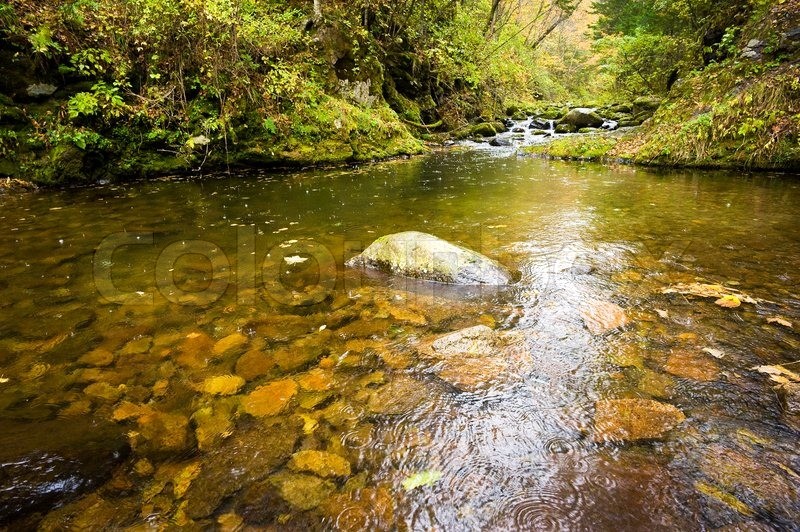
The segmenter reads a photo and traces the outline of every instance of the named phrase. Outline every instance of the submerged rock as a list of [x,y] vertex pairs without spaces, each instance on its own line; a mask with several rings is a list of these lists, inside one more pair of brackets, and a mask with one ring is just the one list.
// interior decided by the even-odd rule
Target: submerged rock
[[718,444],[714,444],[700,451],[701,454],[699,468],[705,479],[722,492],[734,497],[748,508],[758,510],[775,518],[783,520],[787,515],[796,517],[800,507],[797,479],[789,477],[781,471],[781,464],[771,462],[760,457],[756,459],[736,450],[730,449]]
[[189,418],[181,414],[170,413],[153,410],[148,410],[138,417],[138,430],[129,434],[133,448],[139,455],[159,456],[187,451],[193,444],[189,428]]
[[185,494],[187,516],[193,519],[203,518],[212,514],[224,499],[246,486],[263,479],[290,457],[301,432],[301,424],[277,418],[273,423],[255,425],[247,431],[232,435],[223,446],[217,447],[204,457],[201,469],[196,478],[192,481]]
[[214,405],[202,408],[195,412],[191,418],[195,426],[195,436],[197,440],[199,449],[205,451],[211,449],[221,441],[232,434],[234,426],[233,417],[237,405],[236,398],[226,398],[215,403]]
[[214,395],[232,395],[237,393],[245,384],[245,379],[239,376],[233,375],[221,375],[207,378],[200,387],[201,391],[207,394]]
[[309,475],[282,472],[271,477],[270,481],[277,487],[282,498],[293,507],[301,511],[309,510],[317,507],[332,495],[337,487],[333,482]]
[[375,488],[362,488],[350,492],[335,495],[325,502],[322,508],[324,515],[336,523],[336,529],[345,532],[360,532],[364,530],[391,530],[396,528],[394,520],[395,502],[390,490],[383,486]]
[[4,419],[0,443],[0,525],[35,511],[47,511],[101,485],[111,476],[114,466],[128,455],[129,449],[123,430],[114,425],[95,422],[87,417],[75,417],[34,423],[18,423]]
[[235,367],[235,373],[247,381],[251,381],[257,378],[268,374],[275,365],[273,358],[270,355],[259,349],[252,349],[248,351],[237,360]]
[[242,407],[245,412],[253,416],[258,417],[272,416],[281,412],[298,391],[298,387],[295,381],[291,379],[286,379],[275,381],[257,388],[242,399]]
[[234,333],[223,338],[216,342],[213,348],[213,355],[216,357],[222,357],[228,354],[235,352],[243,347],[247,342],[247,337],[239,333]]
[[489,358],[472,356],[457,360],[450,360],[443,362],[437,372],[439,378],[461,391],[468,392],[476,392],[486,388],[513,372],[509,362],[501,358]]
[[666,372],[679,377],[705,382],[715,380],[720,372],[719,365],[707,355],[703,353],[686,350],[679,350],[670,355],[665,366]]
[[626,325],[629,321],[624,309],[614,303],[603,301],[590,301],[580,312],[586,326],[593,335],[602,335],[608,332]]
[[350,477],[351,469],[350,463],[344,458],[338,455],[328,452],[313,450],[303,450],[295,453],[290,460],[288,465],[291,470],[298,472],[309,472],[321,477]]
[[367,407],[369,411],[376,414],[397,415],[408,413],[422,404],[427,400],[427,390],[421,382],[408,376],[399,376],[387,384],[376,389],[368,400]]
[[600,400],[596,404],[594,441],[598,442],[613,441],[628,441],[658,439],[662,438],[666,433],[685,420],[684,414],[678,409],[672,405],[652,400],[640,399],[618,399],[614,400]]
[[371,244],[364,252],[348,261],[346,266],[373,268],[418,279],[461,285],[508,285],[511,281],[511,275],[501,264],[474,251],[448,242],[429,234],[413,231],[382,236]]
[[526,354],[524,336],[518,332],[507,332],[495,331],[484,324],[448,334],[420,347],[421,355],[439,361],[436,371],[438,377],[462,391],[474,392],[487,387],[499,380],[512,378],[522,372],[530,369],[530,359]]
[[784,395],[784,399],[787,413],[796,415],[800,415],[800,383],[790,383],[785,384],[781,387]]

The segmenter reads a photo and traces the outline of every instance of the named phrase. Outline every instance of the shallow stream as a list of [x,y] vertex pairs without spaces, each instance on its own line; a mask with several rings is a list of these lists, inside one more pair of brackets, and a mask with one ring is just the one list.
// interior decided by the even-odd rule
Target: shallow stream
[[[0,520],[13,528],[217,526],[222,529],[461,530],[717,529],[796,529],[800,520],[800,413],[759,367],[779,365],[799,373],[800,319],[800,180],[795,176],[653,170],[541,161],[503,150],[458,148],[424,157],[350,169],[279,175],[254,171],[197,180],[168,179],[117,186],[0,196],[0,501]],[[460,290],[345,269],[342,262],[383,234],[420,230],[482,252],[517,272],[518,281],[509,287]],[[443,368],[424,354],[426,345],[443,335],[479,325],[522,340],[524,364],[512,371],[499,364]],[[673,406],[686,418],[653,438],[605,438],[596,425],[599,401],[635,398]],[[694,284],[718,285],[741,303],[730,309],[691,294],[663,294],[664,289]],[[624,308],[628,323],[592,333],[585,317],[600,302]]]

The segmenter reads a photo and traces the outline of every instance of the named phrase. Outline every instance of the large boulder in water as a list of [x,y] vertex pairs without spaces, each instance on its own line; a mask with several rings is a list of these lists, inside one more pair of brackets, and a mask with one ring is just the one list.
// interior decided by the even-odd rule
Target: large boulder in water
[[377,269],[414,278],[458,285],[508,285],[511,281],[511,274],[501,264],[476,252],[425,233],[411,231],[384,236],[376,240],[361,254],[351,259],[345,264],[349,267],[361,267]]
[[589,128],[598,128],[602,126],[605,120],[597,114],[594,109],[582,108],[577,108],[572,110],[558,123],[561,125],[569,125],[575,127],[576,129]]

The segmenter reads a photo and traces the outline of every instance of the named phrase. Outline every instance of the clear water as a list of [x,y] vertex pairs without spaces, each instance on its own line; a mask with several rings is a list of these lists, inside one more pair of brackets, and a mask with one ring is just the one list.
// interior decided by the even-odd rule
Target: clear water
[[[8,518],[12,526],[197,526],[410,530],[685,529],[736,526],[795,528],[800,520],[800,423],[756,366],[800,361],[800,183],[795,176],[655,171],[520,158],[504,150],[458,149],[415,159],[346,170],[277,175],[254,171],[193,181],[176,179],[88,189],[2,196],[0,243],[0,430],[29,437],[3,439],[5,463],[23,463],[20,484],[29,470],[54,466],[35,451],[58,441],[93,441],[91,425],[114,431],[133,449],[113,454],[111,470],[78,493],[62,485],[48,503]],[[342,261],[381,235],[406,230],[424,231],[483,252],[520,273],[510,289],[461,290],[344,270]],[[478,324],[523,333],[531,370],[522,375],[497,375],[479,391],[463,392],[444,381],[417,351],[425,341]],[[592,436],[596,401],[607,398],[650,398],[679,407],[687,421],[655,441],[597,443]],[[723,284],[765,301],[727,310],[706,299],[661,294],[665,286],[698,281]],[[321,478],[289,471],[288,456],[298,450],[322,450],[348,460],[351,474]],[[594,300],[611,301],[627,309],[629,325],[596,337],[587,330],[580,313]],[[259,387],[289,379],[296,390],[272,415],[254,415],[244,405]],[[219,396],[204,387],[210,377],[240,374],[246,382]],[[686,353],[709,374],[698,380],[669,360],[675,353]],[[265,442],[285,450],[262,464],[252,443]],[[419,472],[433,473],[430,484],[406,490],[403,481]],[[766,322],[772,316],[783,316],[794,328]],[[237,333],[226,350],[217,341]],[[15,480],[6,478],[3,489],[14,490]]]

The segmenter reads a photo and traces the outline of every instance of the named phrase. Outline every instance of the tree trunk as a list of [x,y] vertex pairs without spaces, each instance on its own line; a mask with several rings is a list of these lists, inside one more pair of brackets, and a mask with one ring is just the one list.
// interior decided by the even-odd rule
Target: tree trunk
[[319,21],[322,17],[322,12],[321,1],[323,0],[314,0],[313,5],[313,17],[315,21]]
[[494,29],[495,20],[501,0],[492,0],[492,3],[488,19],[484,30],[484,34],[487,35],[493,33]]

